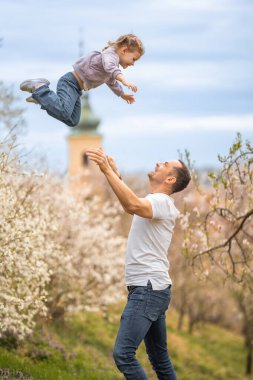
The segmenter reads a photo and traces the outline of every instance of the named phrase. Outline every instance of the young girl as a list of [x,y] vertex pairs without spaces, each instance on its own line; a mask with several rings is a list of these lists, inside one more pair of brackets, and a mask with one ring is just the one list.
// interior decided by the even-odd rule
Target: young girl
[[82,94],[82,89],[86,91],[99,86],[105,82],[115,94],[119,96],[129,104],[132,104],[135,100],[133,94],[125,94],[122,87],[119,82],[133,91],[137,92],[137,87],[126,79],[119,68],[119,64],[125,69],[135,63],[144,53],[144,48],[140,39],[136,36],[132,34],[127,34],[120,37],[114,42],[109,41],[108,46],[103,49],[102,52],[94,51],[84,57],[82,57],[73,65],[74,71],[63,75],[58,81],[56,93],[49,89],[50,82],[46,79],[32,79],[21,82],[20,89],[31,93],[33,95],[25,100],[41,105],[41,109],[46,110],[49,115],[72,127],[79,123],[81,111],[81,105],[80,98]]

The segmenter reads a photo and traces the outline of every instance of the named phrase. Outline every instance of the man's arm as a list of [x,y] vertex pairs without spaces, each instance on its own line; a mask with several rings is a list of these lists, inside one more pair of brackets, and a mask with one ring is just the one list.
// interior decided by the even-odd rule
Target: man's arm
[[108,159],[102,149],[89,149],[86,153],[91,160],[95,162],[106,177],[108,182],[112,189],[115,194],[119,200],[125,211],[131,214],[135,214],[145,218],[152,218],[153,215],[151,203],[145,198],[141,198],[137,197],[135,193],[125,184],[113,170],[109,163]]
[[118,178],[122,180],[121,174],[120,173],[114,160],[111,156],[106,156],[109,164],[112,169],[114,172],[118,177]]
[[[111,156],[106,156],[109,164],[111,168],[120,180],[122,180],[122,177],[120,173],[114,160]],[[128,211],[123,207],[123,206],[122,204],[122,206],[126,212]],[[127,213],[133,214],[131,211],[131,213],[129,212]]]

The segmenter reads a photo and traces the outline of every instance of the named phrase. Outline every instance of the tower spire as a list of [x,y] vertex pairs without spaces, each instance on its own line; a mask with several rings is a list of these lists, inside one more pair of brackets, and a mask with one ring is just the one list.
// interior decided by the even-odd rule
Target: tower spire
[[[100,120],[94,112],[90,104],[89,95],[88,91],[85,91],[81,98],[81,116],[79,124],[74,128],[72,128],[70,133],[73,135],[88,134],[95,134],[99,135],[100,134],[96,131],[100,123]],[[82,27],[80,27],[79,30],[79,39],[78,43],[79,51],[79,56],[83,56],[85,54],[84,49],[85,44],[84,41],[83,36],[84,32]]]
[[[76,190],[82,188],[84,184],[92,178],[92,182],[101,183],[101,177],[99,169],[93,162],[89,161],[86,151],[91,148],[98,148],[102,146],[102,136],[97,130],[100,123],[100,119],[94,112],[90,104],[88,91],[85,91],[81,97],[81,117],[78,125],[70,129],[70,132],[68,136],[69,152],[69,174],[71,189]],[[79,57],[85,54],[84,47],[83,32],[82,28],[79,28],[79,34],[78,49]]]
[[83,33],[83,29],[81,26],[79,29],[79,57],[83,56],[84,54],[84,46]]

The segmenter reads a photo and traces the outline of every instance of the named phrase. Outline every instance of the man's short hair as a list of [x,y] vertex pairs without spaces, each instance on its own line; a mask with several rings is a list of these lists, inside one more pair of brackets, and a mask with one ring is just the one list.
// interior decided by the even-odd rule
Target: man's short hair
[[182,160],[178,160],[181,164],[181,166],[174,166],[173,170],[176,178],[176,182],[173,185],[172,189],[172,193],[175,193],[181,191],[187,187],[191,179],[190,171]]

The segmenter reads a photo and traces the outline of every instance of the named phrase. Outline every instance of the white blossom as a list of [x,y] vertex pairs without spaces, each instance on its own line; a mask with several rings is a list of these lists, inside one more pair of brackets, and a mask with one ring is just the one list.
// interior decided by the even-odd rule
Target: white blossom
[[7,332],[14,334],[17,338],[22,339],[34,329],[37,314],[56,317],[70,311],[104,306],[122,296],[119,289],[123,291],[124,267],[124,254],[126,239],[121,236],[119,225],[119,208],[91,195],[82,202],[77,200],[70,192],[66,183],[61,179],[54,179],[46,175],[38,176],[33,173],[24,176],[20,168],[12,166],[8,161],[8,153],[1,152],[0,157],[0,314],[0,337]]

